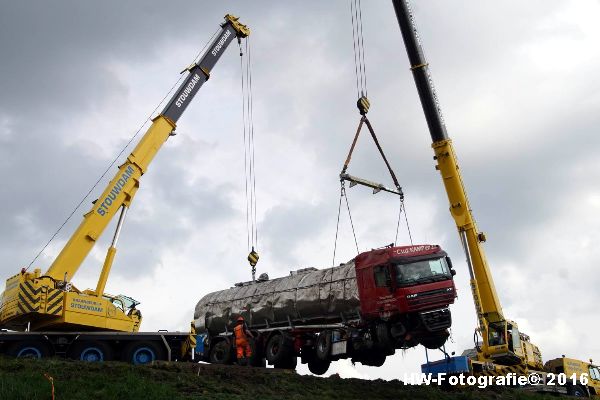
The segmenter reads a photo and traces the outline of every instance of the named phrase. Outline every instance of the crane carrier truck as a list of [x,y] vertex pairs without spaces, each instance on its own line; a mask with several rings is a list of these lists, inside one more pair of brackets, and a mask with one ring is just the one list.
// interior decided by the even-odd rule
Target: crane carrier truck
[[229,289],[206,294],[197,304],[194,315],[195,329],[199,334],[196,351],[201,360],[222,364],[234,363],[234,348],[233,325],[241,315],[255,335],[250,363],[258,366],[268,362],[278,368],[295,368],[299,356],[313,374],[324,374],[329,368],[331,361],[348,358],[366,365],[381,366],[396,349],[406,349],[420,344],[428,348],[438,348],[446,342],[451,324],[450,306],[456,297],[451,260],[438,245],[415,245],[396,247],[391,246],[361,253],[350,262],[326,269],[307,268],[291,272],[289,276],[270,280],[264,276],[255,281],[240,283]]
[[465,254],[470,277],[470,284],[479,326],[475,330],[475,348],[465,351],[462,356],[450,357],[423,365],[422,370],[426,373],[463,374],[486,376],[515,376],[530,377],[529,381],[521,381],[532,384],[534,390],[566,393],[576,396],[600,395],[600,369],[592,363],[565,357],[557,358],[543,363],[540,349],[530,341],[529,336],[519,331],[517,323],[505,318],[490,269],[486,259],[483,244],[487,237],[478,230],[471,209],[453,145],[446,128],[411,10],[407,0],[392,0],[417,89],[431,137],[436,170],[440,172],[450,205],[450,212],[454,219]]
[[[88,361],[117,359],[143,364],[156,359],[185,359],[190,357],[195,338],[194,334],[177,332],[139,332],[142,316],[137,308],[138,302],[124,295],[113,296],[103,292],[116,252],[116,246],[127,211],[139,187],[141,177],[166,140],[175,134],[176,123],[195,95],[209,78],[213,68],[230,43],[236,38],[240,40],[249,35],[249,29],[231,15],[226,15],[219,31],[201,58],[186,69],[187,75],[161,113],[152,120],[152,124],[89,211],[53,263],[43,274],[38,267],[29,273],[26,269],[7,279],[5,290],[0,296],[0,353],[20,357],[28,356],[39,358],[57,354]],[[82,263],[112,219],[118,213],[118,223],[95,289],[79,290],[71,281]]]

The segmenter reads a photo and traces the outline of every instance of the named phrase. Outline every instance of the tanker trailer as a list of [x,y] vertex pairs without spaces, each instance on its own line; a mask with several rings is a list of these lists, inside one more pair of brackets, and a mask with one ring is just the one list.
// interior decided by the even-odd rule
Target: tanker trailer
[[235,362],[233,328],[238,317],[242,316],[255,337],[251,342],[253,351],[248,363],[255,366],[264,366],[267,361],[276,368],[296,368],[298,355],[312,373],[325,374],[332,361],[346,358],[371,366],[382,366],[388,355],[394,354],[396,349],[407,349],[420,344],[428,348],[439,348],[446,342],[451,324],[450,306],[456,297],[451,260],[438,245],[415,245],[398,247],[391,246],[362,253],[349,262],[325,269],[306,268],[290,272],[290,276],[269,280],[265,273],[255,281],[238,283],[232,288],[207,294],[196,305],[194,317],[195,330],[199,334],[195,353],[201,360],[213,363],[226,364]]

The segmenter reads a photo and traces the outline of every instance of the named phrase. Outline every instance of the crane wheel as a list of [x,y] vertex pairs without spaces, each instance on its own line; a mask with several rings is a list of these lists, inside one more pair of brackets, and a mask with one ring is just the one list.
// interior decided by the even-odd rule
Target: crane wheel
[[97,341],[83,341],[74,343],[68,353],[69,358],[82,361],[93,362],[100,362],[113,360],[113,352],[109,345],[105,343]]
[[585,389],[585,388],[580,385],[570,385],[567,387],[567,391],[568,395],[576,397],[585,397],[585,398],[589,397],[589,395]]
[[18,358],[22,358],[39,359],[47,357],[51,355],[51,351],[47,344],[40,341],[32,340],[27,340],[29,341],[18,342],[9,347],[7,354],[14,357]]
[[164,352],[162,348],[157,343],[149,341],[145,341],[143,342],[134,342],[126,346],[124,353],[124,360],[135,365],[141,365],[151,363],[157,360],[161,360],[165,359]]

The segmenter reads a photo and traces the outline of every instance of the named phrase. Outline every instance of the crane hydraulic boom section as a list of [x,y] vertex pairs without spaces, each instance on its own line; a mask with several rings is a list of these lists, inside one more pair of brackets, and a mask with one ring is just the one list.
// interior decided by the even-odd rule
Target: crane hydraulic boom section
[[[103,292],[116,251],[116,245],[126,213],[139,187],[140,179],[166,140],[173,135],[177,122],[203,84],[209,79],[212,70],[229,44],[236,38],[240,39],[249,35],[249,29],[235,17],[227,14],[219,32],[199,61],[186,68],[188,74],[162,112],[152,120],[152,124],[91,208],[84,216],[83,220],[44,275],[38,268],[32,273],[23,271],[7,280],[6,288],[0,299],[0,328],[23,330],[28,323],[31,330],[53,327],[80,329],[85,328],[125,331],[137,331],[142,316],[135,308],[136,302],[125,296],[108,296]],[[120,215],[115,234],[106,256],[95,290],[79,291],[69,283],[107,226],[120,209]]]

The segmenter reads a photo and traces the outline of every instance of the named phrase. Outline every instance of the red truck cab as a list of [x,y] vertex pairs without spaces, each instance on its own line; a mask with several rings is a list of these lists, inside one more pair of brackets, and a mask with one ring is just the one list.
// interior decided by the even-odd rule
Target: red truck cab
[[438,245],[415,245],[411,246],[389,247],[362,253],[355,258],[355,264],[357,283],[361,305],[361,315],[366,320],[386,320],[394,337],[404,344],[400,347],[411,347],[418,343],[430,348],[438,348],[448,338],[448,329],[451,325],[451,316],[448,306],[453,303],[456,297],[456,290],[453,279],[454,271],[450,260],[446,253]]

